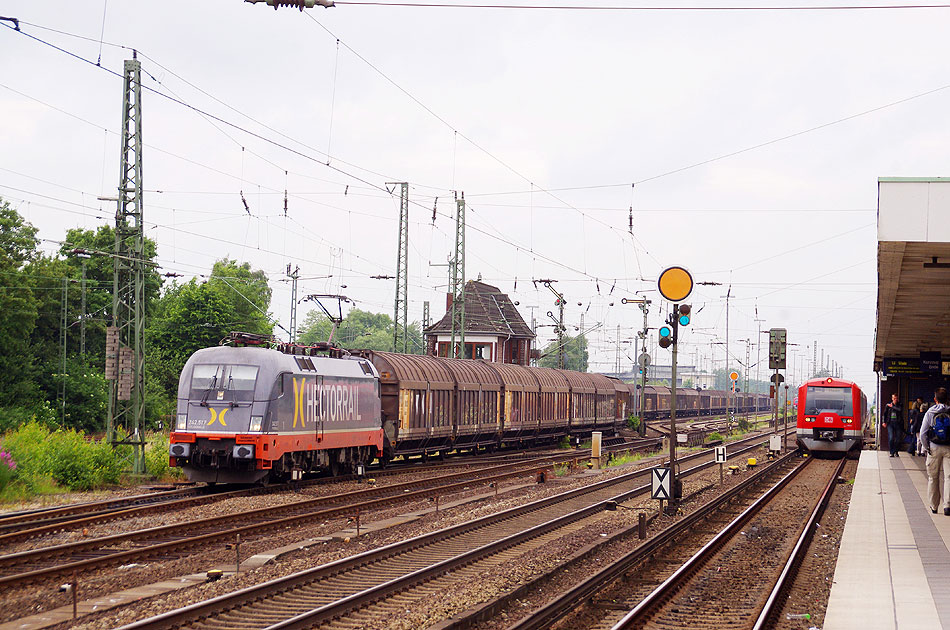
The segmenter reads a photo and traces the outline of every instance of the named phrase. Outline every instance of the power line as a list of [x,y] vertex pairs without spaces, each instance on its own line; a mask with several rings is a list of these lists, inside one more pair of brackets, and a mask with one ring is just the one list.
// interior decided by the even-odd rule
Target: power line
[[743,6],[733,5],[703,6],[658,6],[636,5],[553,5],[531,4],[484,4],[450,3],[396,2],[387,2],[368,0],[333,0],[334,5],[374,6],[393,7],[434,8],[486,9],[594,11],[600,12],[609,11],[678,12],[766,12],[789,11],[840,11],[941,9],[950,8],[950,4],[865,5],[774,5]]

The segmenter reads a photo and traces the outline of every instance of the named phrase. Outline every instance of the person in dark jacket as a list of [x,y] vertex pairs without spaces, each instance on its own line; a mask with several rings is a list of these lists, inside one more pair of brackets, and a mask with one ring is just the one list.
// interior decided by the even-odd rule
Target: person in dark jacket
[[907,450],[910,455],[915,455],[919,453],[917,434],[919,433],[923,417],[926,410],[926,406],[922,397],[918,396],[915,402],[913,402],[909,413],[907,438],[908,446]]
[[896,393],[892,395],[892,401],[885,406],[882,424],[887,430],[889,445],[890,457],[898,457],[901,443],[903,437],[902,432],[902,408],[898,400],[898,396]]

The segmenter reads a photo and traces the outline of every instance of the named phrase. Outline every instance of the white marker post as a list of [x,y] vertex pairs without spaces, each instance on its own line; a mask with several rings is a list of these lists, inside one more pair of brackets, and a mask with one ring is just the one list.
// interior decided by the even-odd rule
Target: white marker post
[[716,446],[715,449],[715,462],[719,464],[720,476],[720,485],[722,485],[724,481],[724,465],[727,461],[726,446]]
[[671,501],[672,497],[670,468],[653,468],[651,478],[651,498],[660,500],[660,512],[662,515],[663,509],[663,500]]

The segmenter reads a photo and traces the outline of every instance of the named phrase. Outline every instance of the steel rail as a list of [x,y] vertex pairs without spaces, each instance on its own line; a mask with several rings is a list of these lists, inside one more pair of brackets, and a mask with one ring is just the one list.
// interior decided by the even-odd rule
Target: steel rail
[[[118,562],[151,557],[175,549],[183,549],[220,540],[230,540],[235,534],[253,534],[264,530],[271,531],[279,527],[297,525],[307,521],[343,516],[400,502],[429,498],[434,493],[444,494],[463,491],[473,484],[489,483],[529,474],[539,467],[545,468],[555,463],[570,461],[579,457],[575,452],[533,461],[519,461],[451,475],[356,491],[291,503],[278,508],[268,507],[241,513],[196,520],[37,549],[0,556],[0,570],[10,570],[19,565],[42,562],[58,557],[66,557],[131,541],[174,539],[144,546],[8,575],[0,577],[0,591],[21,584],[100,567]],[[220,524],[230,525],[227,529],[182,538],[183,530],[215,526]],[[237,527],[229,527],[237,518],[262,520]],[[281,510],[306,512],[274,519],[274,513]],[[378,496],[353,504],[353,498]],[[485,476],[486,472],[503,470],[508,472]],[[341,502],[347,503],[337,507],[321,507]],[[413,492],[406,491],[414,487],[424,488]]]
[[[231,522],[238,518],[271,517],[276,510],[307,509],[350,501],[355,498],[387,495],[380,498],[338,508],[324,509],[282,519],[267,520],[269,526],[291,523],[296,519],[311,517],[323,517],[349,513],[359,508],[374,507],[394,499],[410,499],[424,497],[431,489],[405,492],[409,488],[436,484],[439,491],[456,491],[478,480],[471,478],[473,474],[484,473],[485,469],[480,471],[467,471],[434,479],[420,480],[387,486],[371,488],[289,503],[278,508],[272,507],[261,508],[240,513],[195,520],[171,525],[167,525],[94,539],[8,554],[0,556],[0,569],[30,562],[46,557],[61,555],[72,552],[78,552],[114,544],[165,535],[181,535],[183,528],[193,528]],[[523,467],[536,468],[537,464],[518,463],[493,466],[487,470],[499,470]],[[523,469],[489,477],[489,480],[499,480],[507,477],[525,474]],[[232,529],[230,533],[252,531],[256,524]],[[12,576],[0,577],[0,586],[5,585]],[[447,480],[453,481],[445,485],[437,485]],[[204,541],[204,537],[199,536],[195,539]],[[126,555],[117,553],[116,557]]]
[[[169,612],[125,626],[122,630],[154,630],[175,627],[220,613],[272,595],[308,585],[318,580],[409,551],[542,509],[546,507],[630,481],[650,474],[649,469],[642,469],[613,478],[605,480],[458,525],[403,541],[270,581]],[[652,484],[645,484],[583,509],[602,509],[595,506],[625,501],[634,496],[648,492]],[[699,464],[681,474],[692,474],[716,464],[711,460]],[[740,448],[737,452],[744,452],[759,447],[762,443],[757,441],[753,445]],[[687,457],[693,459],[708,456],[709,452],[699,452]]]
[[798,539],[783,569],[771,591],[762,610],[753,626],[753,630],[763,630],[767,625],[781,611],[780,597],[790,588],[796,577],[798,569],[807,551],[818,524],[823,515],[837,484],[837,480],[843,470],[847,458],[843,457],[806,522]]
[[[769,476],[774,474],[777,469],[795,457],[795,453],[789,453],[722,494],[705,505],[641,544],[631,551],[565,592],[530,615],[511,626],[508,630],[541,630],[550,626],[603,588],[643,561],[652,556],[703,521],[711,514]],[[450,627],[468,627],[454,625]]]
[[[287,483],[232,490],[212,491],[203,486],[182,490],[169,491],[167,498],[158,492],[152,501],[145,500],[152,495],[94,502],[77,506],[65,506],[21,513],[6,520],[0,515],[0,531],[11,530],[0,534],[0,547],[50,534],[140,515],[200,505],[235,497],[277,493],[296,489],[301,486],[318,485],[358,479],[355,474],[328,478],[320,478],[304,480],[295,484]],[[370,471],[373,477],[441,470],[445,466],[470,466],[485,463],[489,468],[490,462],[462,460],[410,469],[406,466]],[[607,452],[627,450],[648,450],[658,439],[638,439],[618,444],[604,445]],[[552,456],[536,454],[525,454],[516,460],[520,466],[532,459],[546,460]],[[19,520],[19,514],[30,515],[36,513],[36,519]],[[574,457],[581,457],[590,450],[577,451]],[[181,499],[174,499],[173,494],[183,494]],[[566,454],[555,457],[570,460]],[[52,514],[52,518],[40,518]]]
[[646,617],[653,613],[660,605],[674,595],[678,590],[707,560],[733,537],[740,528],[744,525],[788,485],[813,459],[807,458],[802,465],[796,467],[775,484],[726,526],[718,534],[699,549],[693,556],[677,569],[662,583],[644,598],[629,612],[613,626],[611,630],[625,630],[642,626]]
[[128,506],[162,501],[171,498],[191,496],[201,491],[198,487],[168,490],[125,497],[48,507],[22,511],[0,514],[0,531],[57,518],[99,511],[123,509]]

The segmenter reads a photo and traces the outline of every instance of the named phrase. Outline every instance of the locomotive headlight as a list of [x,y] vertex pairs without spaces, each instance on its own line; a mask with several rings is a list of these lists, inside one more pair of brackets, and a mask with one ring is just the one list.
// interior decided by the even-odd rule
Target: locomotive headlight
[[263,416],[252,416],[249,427],[249,431],[254,432],[259,432],[261,429],[263,421]]
[[852,418],[844,418],[842,419],[845,424],[850,424],[853,422]]
[[807,422],[814,422],[816,421],[816,417],[806,417],[805,420]]
[[250,459],[254,458],[255,449],[254,445],[249,445],[239,444],[232,447],[232,456],[237,459]]
[[169,448],[170,456],[178,458],[185,458],[189,457],[190,453],[191,445],[190,443],[172,443]]
[[177,430],[185,430],[187,422],[187,414],[177,414]]

